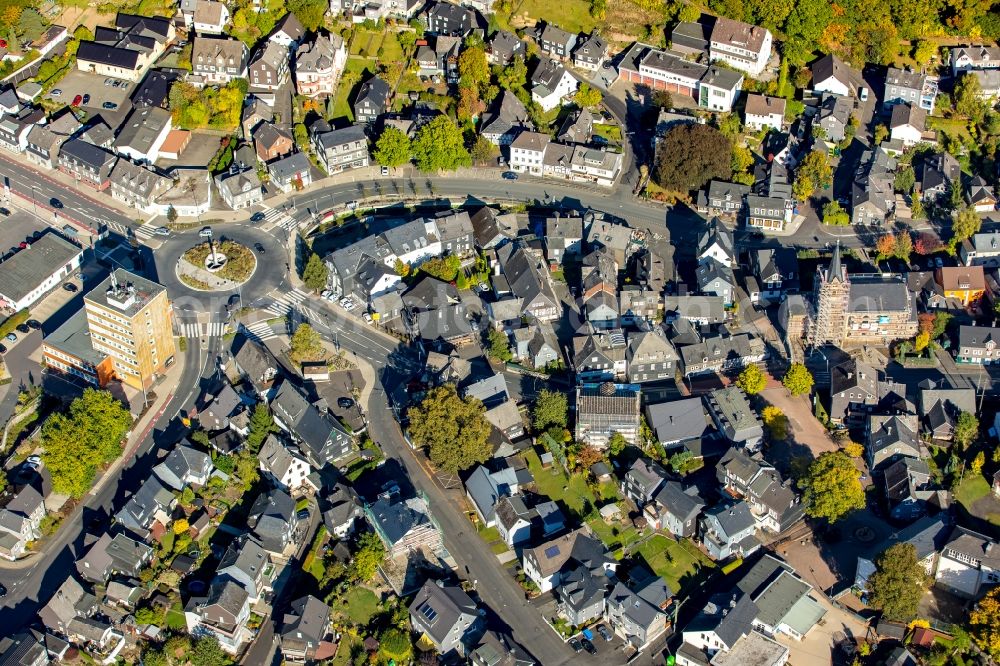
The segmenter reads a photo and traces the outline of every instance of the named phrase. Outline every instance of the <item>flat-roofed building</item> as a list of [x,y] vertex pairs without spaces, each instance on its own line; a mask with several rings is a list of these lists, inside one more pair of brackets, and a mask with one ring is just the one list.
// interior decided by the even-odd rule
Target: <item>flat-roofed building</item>
[[45,337],[42,344],[43,357],[47,368],[78,377],[95,386],[104,387],[114,378],[113,366],[111,357],[95,349],[92,344],[85,310],[79,310],[57,329]]
[[0,264],[0,305],[17,311],[31,306],[73,272],[80,267],[82,258],[82,249],[54,233],[47,233],[38,240]]

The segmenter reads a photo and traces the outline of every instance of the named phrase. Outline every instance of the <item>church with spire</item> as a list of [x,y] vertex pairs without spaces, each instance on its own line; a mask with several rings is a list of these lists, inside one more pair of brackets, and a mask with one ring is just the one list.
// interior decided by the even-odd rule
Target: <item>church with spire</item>
[[842,348],[859,345],[887,345],[894,341],[914,337],[918,331],[917,304],[902,275],[883,273],[867,273],[849,274],[843,260],[839,242],[829,264],[817,271],[813,292],[800,303],[783,307],[783,324],[789,338],[799,338],[805,344],[812,346],[831,344]]

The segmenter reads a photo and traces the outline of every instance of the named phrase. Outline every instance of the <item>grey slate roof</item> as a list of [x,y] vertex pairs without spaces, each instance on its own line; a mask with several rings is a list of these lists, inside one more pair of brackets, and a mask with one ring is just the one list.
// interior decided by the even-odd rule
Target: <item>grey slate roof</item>
[[679,400],[656,404],[647,404],[646,413],[649,426],[655,431],[658,441],[681,441],[693,438],[700,438],[711,431],[710,421],[706,416],[701,398],[688,398]]
[[302,650],[305,645],[316,645],[325,638],[328,632],[329,623],[330,607],[312,595],[307,595],[292,602],[289,612],[284,615],[281,633],[281,640],[283,648],[294,647]]
[[250,510],[248,524],[260,540],[262,546],[269,551],[280,552],[286,544],[285,535],[290,531],[289,526],[295,524],[295,502],[290,495],[279,489],[274,489],[258,496]]
[[45,234],[29,248],[15,254],[0,265],[0,294],[10,299],[18,301],[26,296],[59,269],[71,261],[74,256],[81,254],[82,250],[53,232]]

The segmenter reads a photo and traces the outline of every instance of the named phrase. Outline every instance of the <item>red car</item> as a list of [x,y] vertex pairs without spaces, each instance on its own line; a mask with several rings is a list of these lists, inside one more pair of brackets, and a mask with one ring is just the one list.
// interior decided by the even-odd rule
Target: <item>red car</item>
[[73,100],[72,102],[72,106],[75,107],[81,106],[80,105],[82,101],[82,96],[80,95],[76,95]]

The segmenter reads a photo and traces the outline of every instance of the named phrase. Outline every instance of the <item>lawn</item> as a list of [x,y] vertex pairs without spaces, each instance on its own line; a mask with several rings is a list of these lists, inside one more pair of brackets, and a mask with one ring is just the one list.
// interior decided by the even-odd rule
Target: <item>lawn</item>
[[353,636],[345,632],[342,639],[339,644],[336,655],[329,663],[333,666],[351,666],[353,662],[351,657],[355,647],[361,648],[361,639]]
[[990,483],[981,475],[973,475],[969,474],[955,490],[955,499],[964,506],[972,514],[972,505],[978,500],[986,496],[990,493]]
[[638,530],[631,526],[622,524],[610,525],[605,522],[602,518],[598,517],[591,520],[587,523],[590,528],[601,540],[609,550],[616,551],[625,546],[630,545],[639,539],[641,535]]
[[186,630],[187,627],[185,614],[180,603],[176,603],[167,611],[166,620],[166,624],[171,630],[178,631]]
[[532,18],[547,21],[570,33],[589,32],[599,23],[590,14],[590,3],[586,0],[563,0],[557,3],[553,3],[548,0],[524,0],[515,6],[514,15],[521,15],[526,14]]
[[593,134],[605,138],[610,144],[621,144],[622,140],[622,134],[621,129],[618,125],[602,124],[595,124],[593,127]]
[[953,137],[959,137],[964,140],[970,138],[968,127],[968,120],[961,118],[946,118],[935,116],[929,116],[926,123],[928,128],[942,131]]
[[[353,91],[351,86],[339,85],[336,91],[334,109],[334,118],[346,117],[353,122],[353,110],[351,104],[351,95]],[[347,59],[345,67],[345,71],[353,71],[361,73],[361,78],[365,79],[365,73],[372,73],[375,69],[375,60],[370,58],[356,57],[352,56]]]
[[375,57],[379,48],[382,44],[383,34],[358,29],[351,41],[349,54],[352,56]]
[[582,512],[586,501],[591,507],[595,506],[595,498],[589,488],[583,475],[573,475],[569,478],[557,465],[547,469],[543,469],[537,454],[532,450],[526,453],[525,457],[536,484],[539,493],[553,500],[562,500],[568,509],[578,514]]
[[398,33],[392,32],[387,32],[381,45],[382,53],[380,57],[381,61],[386,63],[393,62],[404,62],[405,56],[402,47],[398,40]]
[[355,586],[348,591],[344,600],[336,602],[333,606],[333,610],[344,614],[354,623],[361,626],[367,626],[373,616],[379,612],[381,605],[378,597],[368,588],[360,586]]
[[658,534],[639,545],[637,551],[653,570],[658,575],[664,578],[676,596],[682,588],[689,586],[697,577],[700,569],[716,565],[689,543],[676,541],[663,535]]

